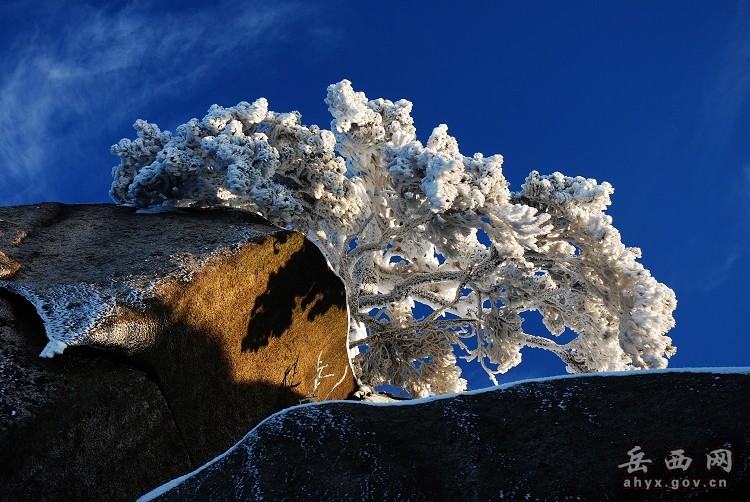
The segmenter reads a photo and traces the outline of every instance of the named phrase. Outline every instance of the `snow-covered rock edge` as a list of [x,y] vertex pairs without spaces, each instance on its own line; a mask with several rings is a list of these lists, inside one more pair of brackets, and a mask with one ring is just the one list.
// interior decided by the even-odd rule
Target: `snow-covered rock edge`
[[306,403],[288,408],[266,418],[235,444],[223,453],[195,470],[160,486],[140,497],[137,502],[147,502],[160,496],[224,458],[254,435],[256,430],[267,422],[275,420],[280,416],[293,410],[328,405],[332,403],[371,406],[411,406],[433,401],[449,399],[459,396],[470,395],[475,395],[502,390],[525,384],[570,379],[609,377],[624,377],[648,374],[685,373],[736,374],[750,375],[750,367],[704,367],[702,368],[676,368],[634,371],[605,372],[562,375],[521,380],[504,384],[497,386],[459,393],[439,395],[410,400],[389,402],[346,401],[328,401],[324,403]]
[[136,326],[110,322],[116,319],[122,306],[143,313],[147,301],[156,298],[158,287],[171,281],[186,283],[192,280],[194,274],[228,251],[235,253],[243,246],[255,242],[259,235],[251,229],[236,228],[230,224],[226,233],[234,239],[206,248],[202,252],[185,256],[177,253],[170,255],[162,270],[136,272],[121,279],[110,279],[108,283],[89,283],[85,282],[35,286],[12,280],[0,280],[0,288],[22,297],[31,303],[42,320],[46,335],[49,341],[40,354],[41,358],[50,358],[63,353],[68,346],[112,347],[129,351],[148,341],[138,338],[152,334],[153,326],[147,324]]
[[84,284],[70,284],[47,288],[42,291],[37,292],[28,287],[22,286],[9,281],[0,281],[0,287],[23,297],[32,304],[43,322],[49,341],[39,356],[45,358],[50,358],[57,354],[62,354],[66,347],[83,343],[90,332],[94,330],[113,314],[114,308],[114,298],[105,298],[95,286]]

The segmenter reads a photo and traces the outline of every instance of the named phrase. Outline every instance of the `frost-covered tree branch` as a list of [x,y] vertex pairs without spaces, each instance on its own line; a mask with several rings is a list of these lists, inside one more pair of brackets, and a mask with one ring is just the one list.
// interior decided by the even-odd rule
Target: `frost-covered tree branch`
[[[409,101],[369,100],[346,80],[329,86],[326,102],[333,117],[330,130],[302,125],[300,114],[271,112],[265,99],[228,108],[213,105],[203,119],[191,119],[172,134],[142,120],[136,121],[137,140],[123,139],[111,149],[122,161],[113,171],[112,198],[119,203],[139,207],[228,205],[258,212],[277,225],[301,231],[322,250],[331,268],[345,281],[350,318],[349,338],[354,366],[361,381],[372,386],[388,383],[403,387],[416,396],[465,390],[456,361],[456,350],[465,352],[466,360],[477,360],[491,377],[519,364],[523,346],[541,347],[558,355],[572,372],[664,367],[675,350],[665,333],[674,326],[675,293],[655,280],[637,260],[641,250],[625,247],[606,210],[613,190],[608,183],[556,173],[546,176],[533,171],[518,192],[511,192],[502,172],[502,156],[463,155],[443,124],[434,129],[426,145],[417,141]],[[553,337],[569,328],[579,335],[566,345],[523,331],[521,312],[538,310]],[[432,313],[418,319],[416,302],[430,306]]]

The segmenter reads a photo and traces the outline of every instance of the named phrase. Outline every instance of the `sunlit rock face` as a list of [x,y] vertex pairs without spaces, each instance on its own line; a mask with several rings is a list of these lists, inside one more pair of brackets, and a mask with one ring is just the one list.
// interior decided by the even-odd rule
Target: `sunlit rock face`
[[506,388],[402,404],[375,405],[351,402],[324,403],[288,409],[263,422],[225,455],[186,479],[178,480],[144,497],[159,500],[656,500],[732,500],[750,488],[750,376],[747,371],[686,373],[667,370],[618,374],[580,376],[517,384]]
[[[4,368],[15,367],[14,381],[33,381],[34,397],[29,404],[23,399],[31,387],[1,384],[0,422],[3,465],[0,477],[21,482],[19,470],[6,471],[10,465],[27,465],[71,481],[91,475],[63,463],[47,466],[43,458],[29,456],[33,448],[15,448],[12,456],[5,455],[9,444],[23,437],[43,450],[47,442],[72,457],[84,446],[58,441],[60,434],[69,436],[77,426],[73,414],[60,416],[55,428],[48,428],[40,417],[63,405],[75,410],[107,409],[96,389],[103,385],[110,391],[120,386],[119,398],[129,400],[151,427],[163,427],[171,420],[175,436],[167,440],[186,461],[174,462],[175,452],[157,448],[156,456],[174,468],[159,479],[148,478],[153,487],[200,465],[227,449],[269,414],[304,401],[345,398],[355,387],[346,348],[347,320],[343,285],[330,271],[320,253],[299,234],[284,231],[247,212],[223,209],[139,214],[132,208],[103,205],[44,204],[0,208],[0,294],[26,309],[7,316],[4,329],[14,328],[13,345],[3,337],[0,358]],[[142,494],[146,485],[133,481],[150,469],[151,464],[114,452],[95,461],[103,473],[123,470]],[[78,361],[82,358],[117,366],[117,385],[104,383],[100,371]],[[160,405],[147,406],[132,386],[151,389]],[[127,408],[116,407],[104,414],[111,420],[128,421]],[[10,360],[19,350],[25,355],[18,364]],[[114,438],[96,437],[103,446]],[[38,371],[47,376],[34,379]]]

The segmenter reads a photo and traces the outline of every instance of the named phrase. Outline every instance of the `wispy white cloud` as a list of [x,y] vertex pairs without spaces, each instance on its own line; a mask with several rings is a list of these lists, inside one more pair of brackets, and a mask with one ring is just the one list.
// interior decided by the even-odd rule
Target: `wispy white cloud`
[[732,249],[727,251],[725,255],[718,260],[707,264],[705,268],[701,272],[697,278],[698,282],[696,289],[707,291],[713,290],[719,287],[725,283],[729,277],[742,254],[738,249]]
[[714,163],[724,155],[729,141],[736,129],[739,116],[750,96],[750,2],[743,0],[735,5],[733,22],[727,29],[724,41],[724,49],[719,61],[719,70],[708,78],[703,113],[702,127],[699,133],[705,157],[702,161]]
[[739,233],[735,238],[726,239],[732,243],[720,242],[706,242],[697,236],[689,242],[689,247],[693,249],[702,249],[702,252],[684,253],[677,249],[675,250],[674,261],[677,265],[673,268],[671,277],[667,284],[678,292],[678,300],[680,291],[689,291],[705,293],[711,293],[726,286],[743,262],[748,253],[747,242]]
[[154,2],[136,0],[115,8],[39,3],[34,31],[23,30],[0,54],[5,66],[0,76],[0,204],[27,200],[48,190],[44,180],[55,179],[55,172],[85,161],[86,138],[114,121],[135,119],[134,110],[146,103],[155,103],[169,94],[188,91],[210,78],[221,85],[221,72],[231,78],[233,65],[243,65],[243,73],[275,46],[283,42],[289,27],[305,16],[304,8],[290,3],[270,2],[209,2],[179,11],[169,11]]
[[701,222],[695,224],[693,237],[689,244],[690,248],[702,252],[684,253],[678,249],[675,257],[680,266],[675,279],[675,288],[709,293],[727,285],[750,252],[748,214],[750,195],[750,166],[743,167],[737,160],[742,154],[734,145],[740,144],[742,135],[749,137],[744,129],[743,112],[749,103],[750,95],[750,0],[740,0],[733,5],[732,18],[724,31],[723,50],[718,54],[716,72],[703,75],[705,92],[702,113],[697,129],[695,147],[699,153],[696,164],[702,168],[693,171],[692,178],[694,183],[702,188],[716,187],[710,194],[701,218],[715,219],[712,223]]

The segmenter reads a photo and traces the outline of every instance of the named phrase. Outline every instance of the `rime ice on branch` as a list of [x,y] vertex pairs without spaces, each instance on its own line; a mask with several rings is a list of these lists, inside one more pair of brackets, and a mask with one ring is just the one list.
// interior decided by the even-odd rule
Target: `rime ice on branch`
[[[605,210],[613,187],[592,179],[531,173],[519,192],[511,192],[503,175],[501,155],[464,157],[444,124],[435,128],[425,146],[416,139],[410,101],[369,100],[346,80],[329,86],[326,102],[333,117],[330,131],[302,125],[300,114],[269,112],[266,99],[225,108],[213,105],[202,120],[192,119],[172,134],[139,119],[134,125],[138,139],[121,141],[111,149],[122,161],[113,171],[112,198],[119,203],[144,208],[160,205],[169,207],[229,205],[258,212],[275,224],[301,231],[322,250],[330,265],[345,283],[350,317],[349,341],[357,375],[364,384],[404,386],[414,396],[461,391],[467,387],[456,364],[456,353],[481,364],[491,378],[519,364],[523,346],[543,348],[557,354],[572,372],[609,371],[642,368],[664,368],[675,350],[665,333],[674,326],[675,295],[671,289],[656,281],[638,261],[640,249],[625,247]],[[521,312],[539,310],[552,336],[570,328],[579,335],[567,344],[523,331]],[[419,319],[414,313],[416,301],[429,306],[433,313]]]

